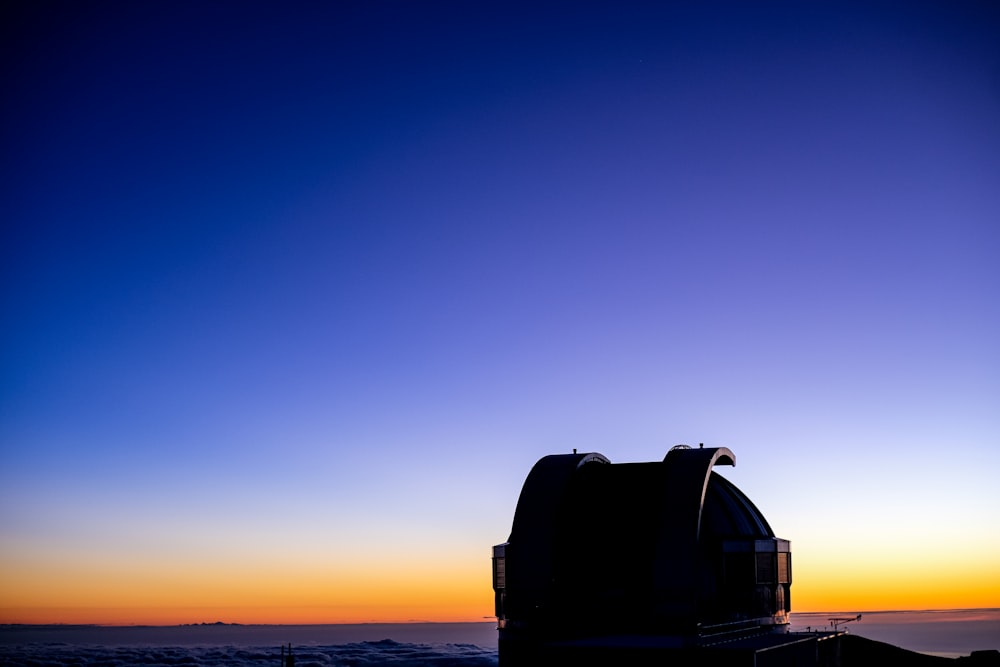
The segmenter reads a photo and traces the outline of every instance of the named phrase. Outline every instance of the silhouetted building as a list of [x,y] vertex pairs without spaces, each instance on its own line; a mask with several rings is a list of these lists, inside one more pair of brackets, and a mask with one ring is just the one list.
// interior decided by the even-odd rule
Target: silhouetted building
[[785,663],[798,652],[797,664],[816,664],[818,635],[787,635],[792,580],[790,542],[777,538],[763,515],[737,487],[711,469],[716,465],[735,465],[735,455],[726,448],[689,448],[681,446],[671,449],[662,462],[614,464],[598,453],[545,456],[535,464],[523,485],[508,541],[493,547],[493,577],[501,665],[555,664],[561,656],[627,658],[633,663],[670,657],[676,662],[700,661],[708,647],[718,647],[711,659],[736,664]]

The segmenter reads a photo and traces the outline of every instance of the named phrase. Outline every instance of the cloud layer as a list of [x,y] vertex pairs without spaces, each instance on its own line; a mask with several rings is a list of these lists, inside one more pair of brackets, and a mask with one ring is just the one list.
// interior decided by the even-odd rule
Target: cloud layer
[[[191,647],[123,646],[85,646],[65,644],[28,644],[11,646],[0,646],[0,664],[14,666],[34,666],[49,665],[55,667],[100,665],[110,667],[137,665],[145,667],[173,667],[180,665],[250,667],[279,665],[280,649],[276,647],[243,647],[233,646]],[[494,667],[497,663],[497,651],[470,644],[417,644],[383,640],[339,645],[293,647],[296,667],[391,665],[397,667]]]

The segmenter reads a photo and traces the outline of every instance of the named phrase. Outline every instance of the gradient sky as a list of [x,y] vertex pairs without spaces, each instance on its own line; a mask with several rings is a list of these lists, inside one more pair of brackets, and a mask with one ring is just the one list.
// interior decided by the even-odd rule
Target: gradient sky
[[474,620],[493,614],[489,547],[506,539],[521,483],[536,460],[549,453],[598,450],[616,462],[658,460],[676,443],[728,446],[738,466],[719,470],[752,498],[794,552],[793,611],[1000,606],[1000,40],[1000,9],[992,2],[896,3],[479,3],[23,2],[4,5],[0,288],[0,621],[129,623]]

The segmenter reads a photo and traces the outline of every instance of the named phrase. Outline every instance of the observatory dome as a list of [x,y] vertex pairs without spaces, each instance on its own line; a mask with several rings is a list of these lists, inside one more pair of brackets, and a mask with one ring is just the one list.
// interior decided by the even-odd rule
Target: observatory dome
[[553,455],[540,459],[528,475],[517,503],[509,540],[494,547],[494,586],[502,656],[511,643],[630,635],[671,636],[683,642],[748,627],[786,630],[790,608],[791,562],[789,541],[777,538],[763,515],[742,491],[712,468],[718,465],[735,465],[735,455],[726,448],[673,448],[661,462],[614,464],[598,453]]

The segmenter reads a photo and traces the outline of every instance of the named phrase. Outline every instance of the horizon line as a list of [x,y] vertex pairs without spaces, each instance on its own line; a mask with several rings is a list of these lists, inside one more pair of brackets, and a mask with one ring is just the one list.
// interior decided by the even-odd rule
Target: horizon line
[[[483,624],[495,621],[495,617],[484,617],[480,620],[454,621],[438,621],[415,619],[404,621],[376,621],[309,623],[245,623],[220,621],[206,622],[208,621],[168,624],[132,623],[64,623],[60,622],[42,623],[0,623],[0,628],[48,627],[67,628],[162,628],[263,627],[359,626],[382,625],[434,625]],[[965,607],[961,608],[845,610],[791,611],[791,615],[862,614],[967,612],[978,611],[1000,611],[1000,607]]]

